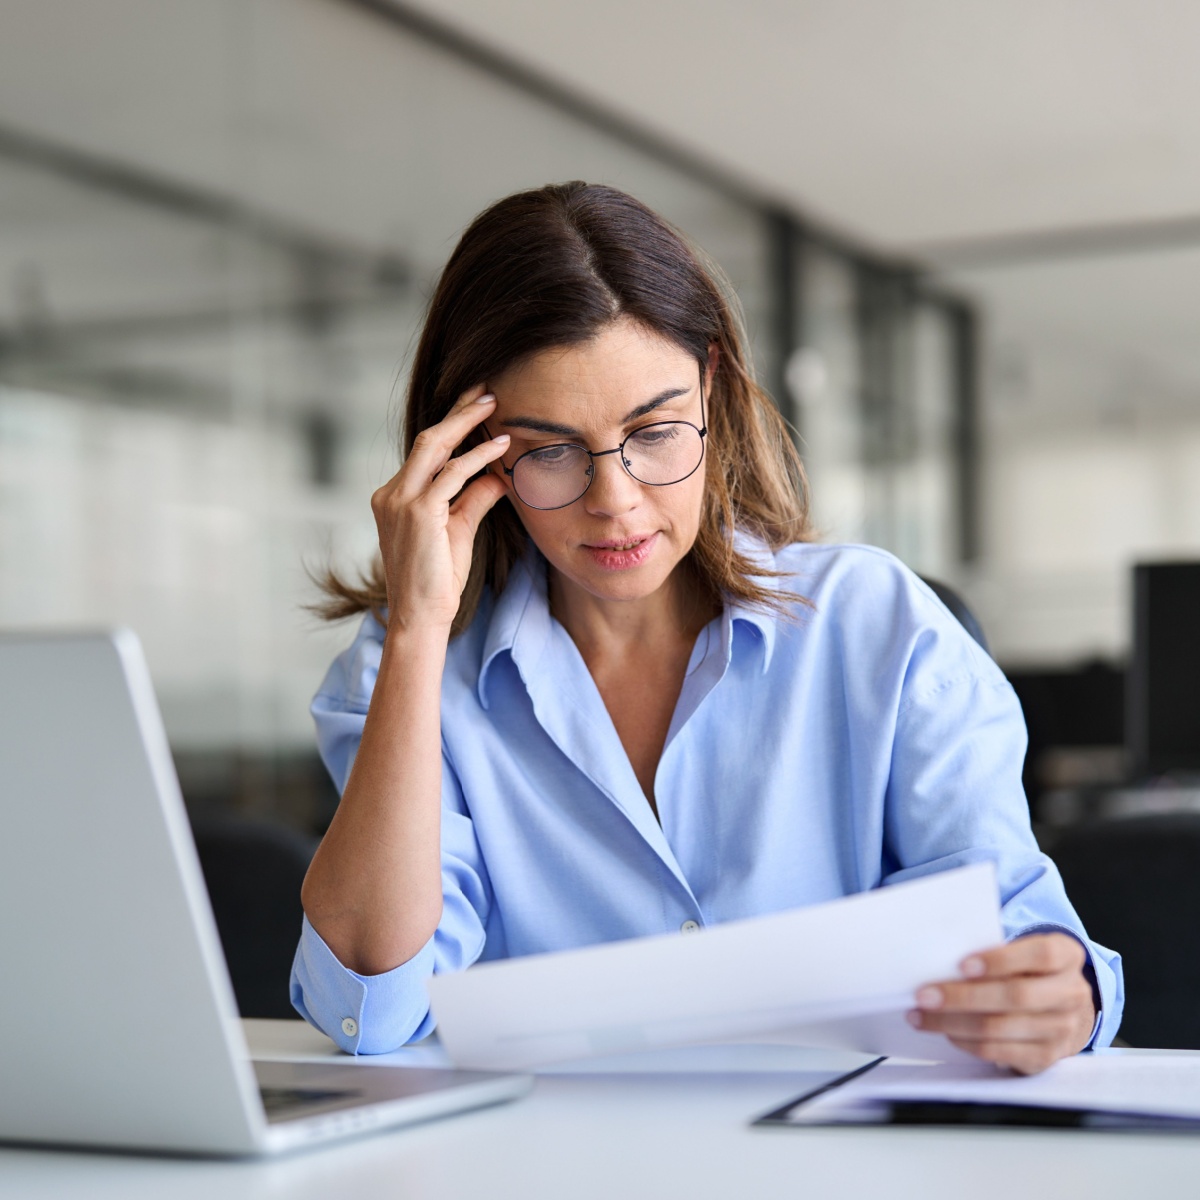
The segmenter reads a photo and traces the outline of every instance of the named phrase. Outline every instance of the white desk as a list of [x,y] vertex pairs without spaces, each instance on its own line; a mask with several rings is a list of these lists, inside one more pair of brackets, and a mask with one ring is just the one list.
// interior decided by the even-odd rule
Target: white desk
[[[75,1152],[0,1149],[0,1196],[5,1200],[327,1200],[509,1200],[719,1200],[880,1197],[890,1200],[1009,1200],[1193,1196],[1200,1185],[1200,1137],[1041,1131],[895,1129],[781,1130],[750,1129],[747,1120],[803,1091],[813,1077],[800,1067],[836,1067],[831,1057],[784,1050],[769,1063],[758,1047],[746,1049],[743,1060],[754,1071],[720,1074],[547,1075],[539,1079],[532,1095],[508,1105],[266,1162],[203,1162]],[[331,1044],[298,1022],[247,1022],[255,1054],[283,1057],[325,1056]]]

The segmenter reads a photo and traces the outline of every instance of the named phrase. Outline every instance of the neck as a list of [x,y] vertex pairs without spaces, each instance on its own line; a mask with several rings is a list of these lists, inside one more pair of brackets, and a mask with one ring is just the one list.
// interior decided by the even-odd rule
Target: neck
[[549,567],[549,601],[551,613],[564,627],[589,663],[597,659],[616,658],[635,652],[645,653],[645,646],[665,647],[675,642],[684,642],[690,647],[701,629],[720,611],[720,603],[688,563],[679,564],[659,589],[650,595],[635,600],[615,601],[596,598]]

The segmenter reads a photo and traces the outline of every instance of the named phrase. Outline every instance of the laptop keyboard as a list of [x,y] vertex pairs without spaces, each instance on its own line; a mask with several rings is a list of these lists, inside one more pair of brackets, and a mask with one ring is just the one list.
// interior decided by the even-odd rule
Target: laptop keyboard
[[259,1089],[267,1116],[276,1116],[303,1108],[324,1105],[330,1102],[360,1097],[362,1093],[352,1090],[273,1087],[260,1087]]

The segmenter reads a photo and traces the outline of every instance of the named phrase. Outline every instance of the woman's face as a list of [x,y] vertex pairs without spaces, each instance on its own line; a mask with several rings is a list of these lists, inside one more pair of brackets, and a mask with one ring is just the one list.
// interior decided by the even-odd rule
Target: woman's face
[[[595,453],[616,448],[632,431],[655,422],[685,421],[702,428],[700,373],[695,359],[674,343],[625,316],[584,344],[540,352],[487,382],[498,403],[488,427],[492,434],[508,433],[513,441],[502,462],[509,468],[527,451],[565,443],[577,444]],[[682,481],[666,486],[647,486],[632,478],[614,453],[594,460],[594,475],[586,492],[570,505],[550,511],[528,507],[514,493],[511,477],[503,475],[511,501],[532,539],[566,586],[573,585],[599,600],[627,601],[648,597],[662,586],[693,545],[699,529],[705,473],[702,467]]]

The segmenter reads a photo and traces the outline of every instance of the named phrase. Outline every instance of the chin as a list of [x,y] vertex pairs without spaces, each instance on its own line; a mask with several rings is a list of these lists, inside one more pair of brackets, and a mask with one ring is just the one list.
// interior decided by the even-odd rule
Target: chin
[[659,590],[670,577],[676,564],[672,563],[666,569],[658,563],[650,562],[643,566],[625,570],[607,570],[586,561],[571,563],[573,569],[567,570],[552,563],[564,578],[598,599],[617,601],[633,601],[647,598]]

